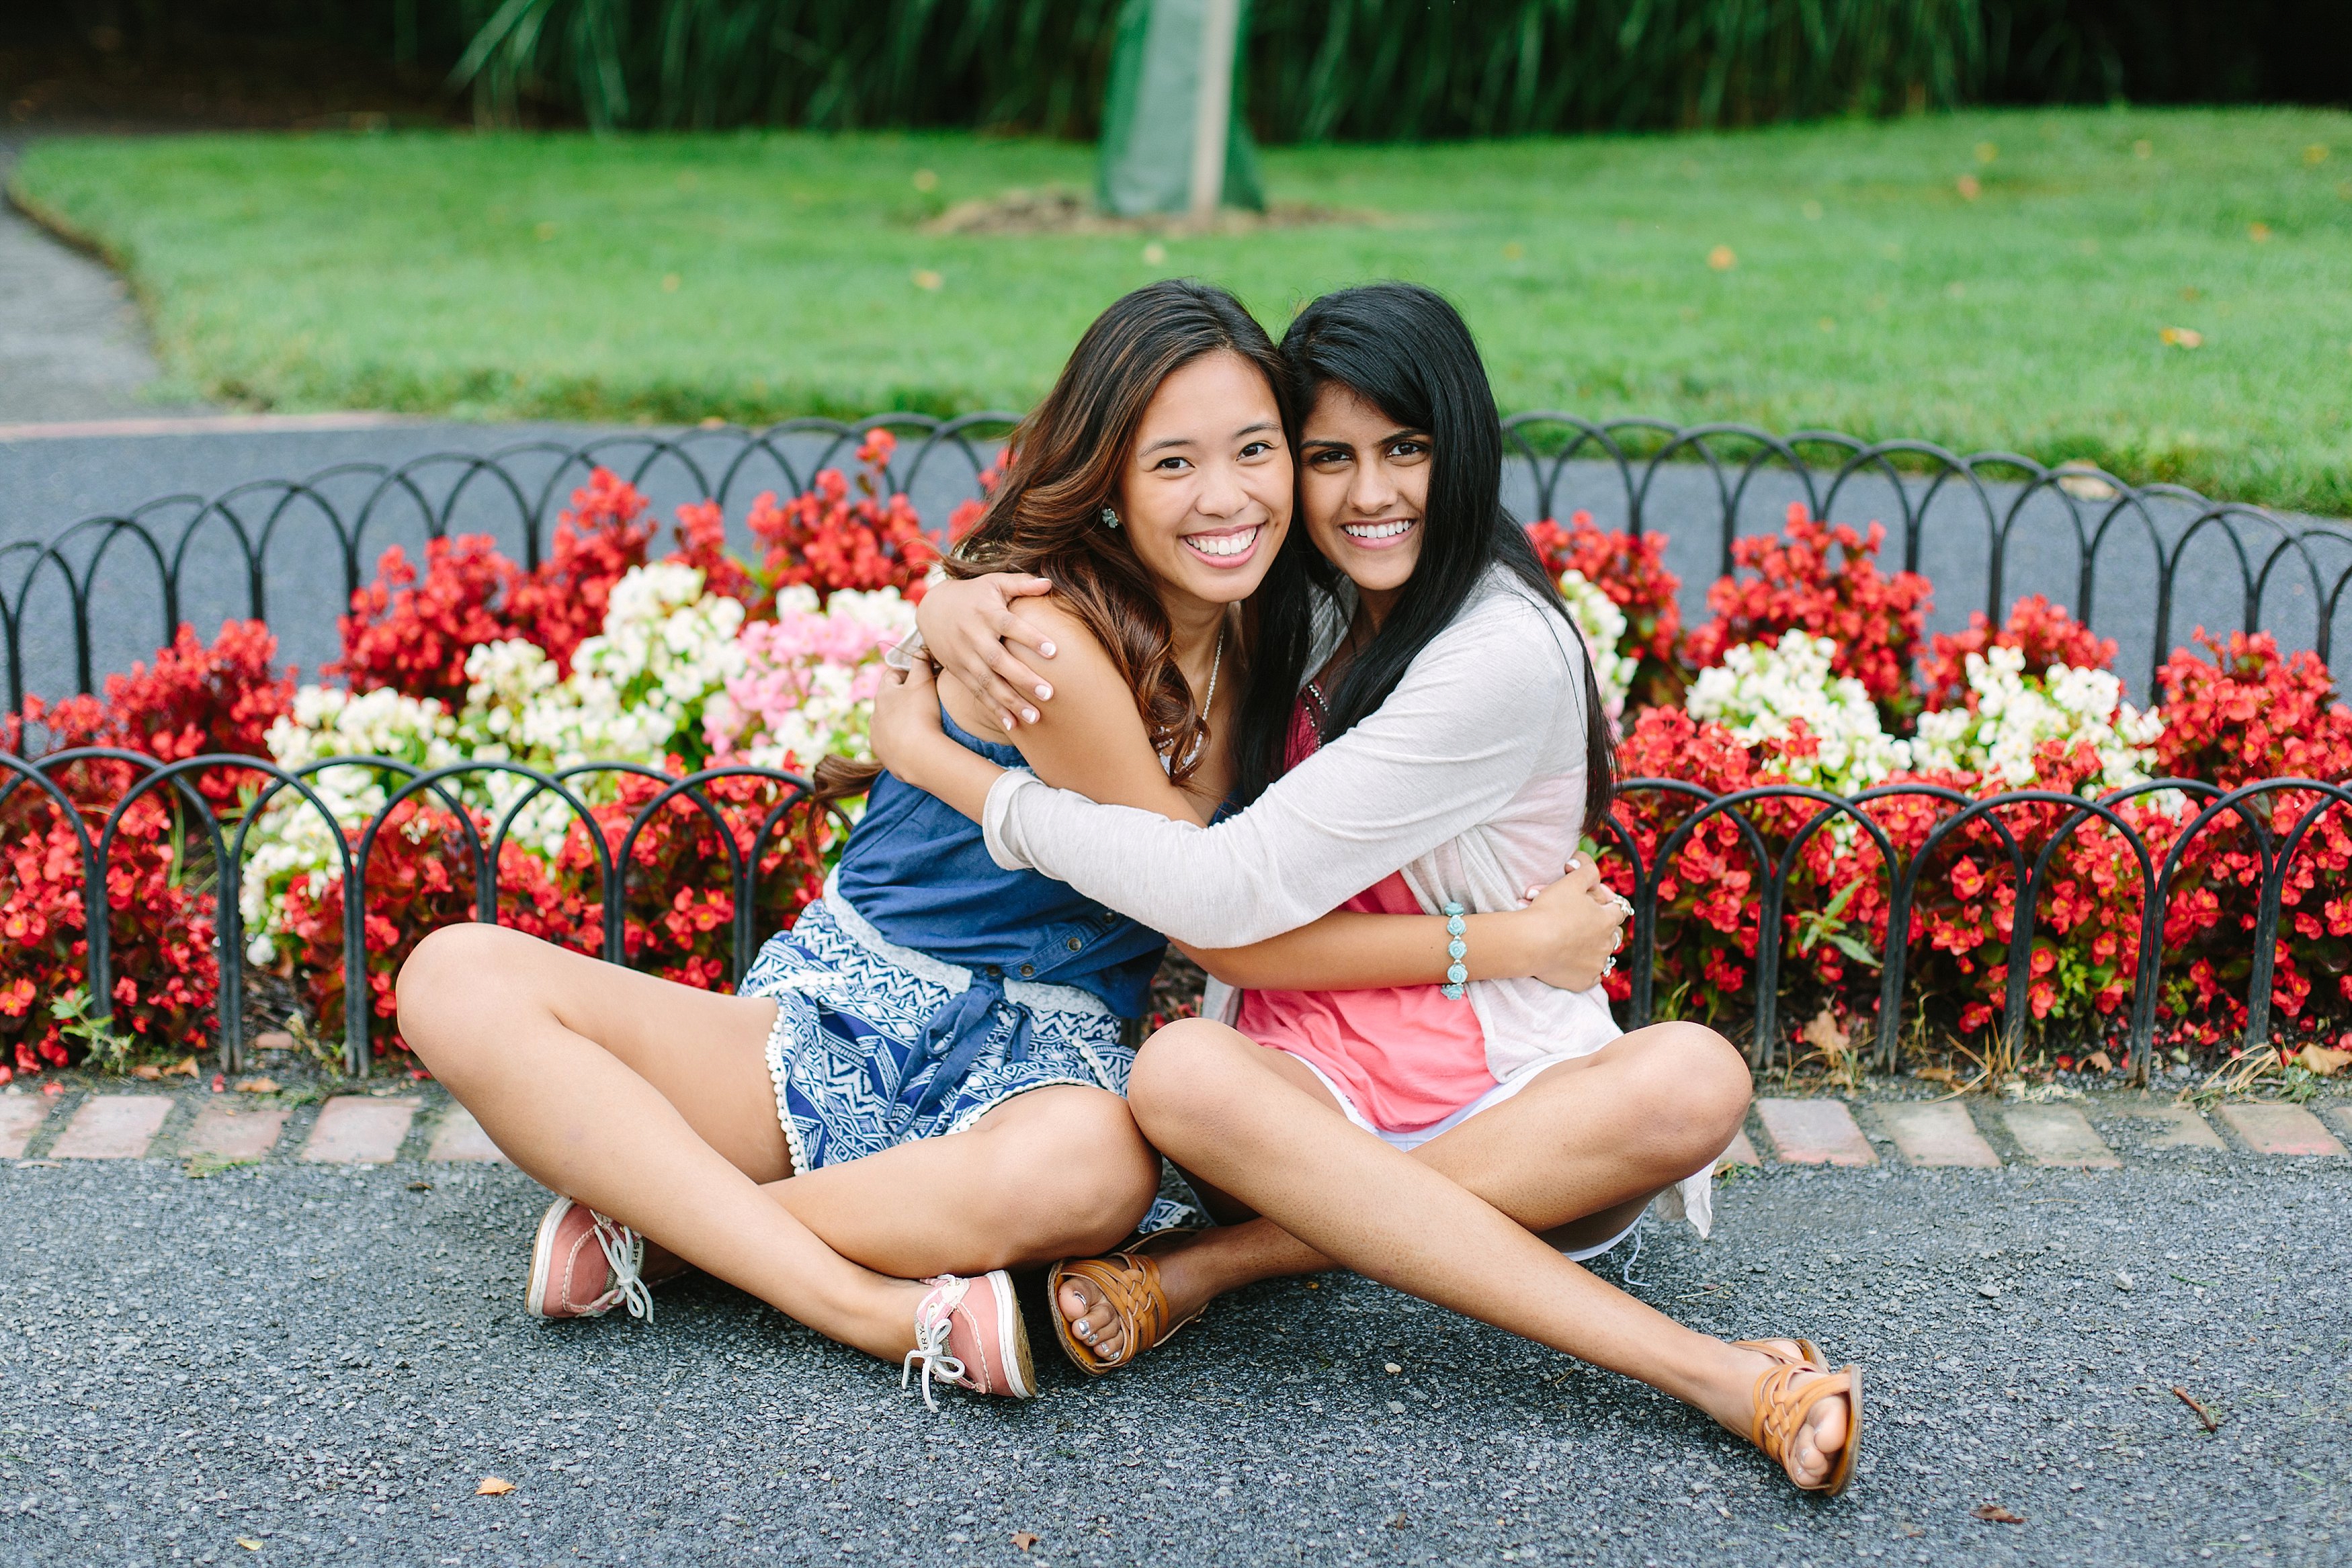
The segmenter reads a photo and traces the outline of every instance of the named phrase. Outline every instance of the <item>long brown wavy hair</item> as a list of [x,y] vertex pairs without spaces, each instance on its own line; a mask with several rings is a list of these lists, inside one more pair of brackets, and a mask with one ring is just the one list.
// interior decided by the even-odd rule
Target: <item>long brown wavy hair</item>
[[[950,577],[970,578],[998,571],[1044,576],[1112,657],[1133,693],[1155,747],[1172,759],[1171,779],[1181,785],[1205,753],[1206,719],[1173,656],[1171,627],[1127,530],[1107,527],[1101,514],[1114,506],[1144,412],[1168,375],[1213,352],[1234,352],[1262,374],[1295,449],[1296,419],[1283,361],[1265,330],[1231,293],[1201,281],[1165,280],[1131,292],[1108,308],[1087,329],[1048,395],[1024,419],[1012,439],[1013,460],[978,524],[942,563]],[[825,801],[866,792],[880,766],[828,757],[816,768],[817,799]]]

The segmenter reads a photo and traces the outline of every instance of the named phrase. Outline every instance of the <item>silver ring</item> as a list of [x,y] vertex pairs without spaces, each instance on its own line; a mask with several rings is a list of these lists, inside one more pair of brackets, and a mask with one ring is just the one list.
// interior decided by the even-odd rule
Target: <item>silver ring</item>
[[1615,968],[1617,960],[1613,954],[1606,958],[1601,972],[1601,977],[1605,979]]

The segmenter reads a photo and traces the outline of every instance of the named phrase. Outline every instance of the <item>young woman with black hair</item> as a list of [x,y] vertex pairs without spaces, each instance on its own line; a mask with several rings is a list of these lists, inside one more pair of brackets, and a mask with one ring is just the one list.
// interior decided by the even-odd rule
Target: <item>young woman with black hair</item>
[[[1597,894],[1577,841],[1606,809],[1614,761],[1588,657],[1523,533],[1500,505],[1501,429],[1474,341],[1452,307],[1426,289],[1384,284],[1325,297],[1297,318],[1283,346],[1301,409],[1299,509],[1307,538],[1285,549],[1252,608],[1260,632],[1235,739],[1240,812],[1211,827],[1171,792],[1089,799],[940,743],[927,667],[878,701],[876,749],[890,769],[982,821],[998,863],[1034,866],[1162,929],[1243,997],[1212,996],[1204,1018],[1171,1024],[1144,1045],[1129,1083],[1130,1106],[1148,1137],[1209,1192],[1256,1218],[1056,1270],[1055,1319],[1073,1359],[1091,1373],[1128,1363],[1225,1291],[1259,1279],[1342,1266],[1671,1392],[1755,1441],[1803,1489],[1836,1492],[1851,1479],[1860,1416],[1859,1370],[1832,1371],[1802,1339],[1726,1343],[1685,1329],[1576,1266],[1627,1231],[1655,1196],[1674,1188],[1704,1228],[1711,1166],[1745,1115],[1749,1079],[1738,1052],[1710,1030],[1671,1022],[1621,1035],[1597,987],[1602,961],[1566,988],[1485,968],[1473,912],[1510,911],[1556,866]],[[1283,970],[1279,954],[1234,950],[1335,910],[1444,913],[1454,935],[1446,984],[1340,992]],[[967,682],[1034,715],[1041,709],[990,681],[1045,686],[994,641],[1009,630],[1034,649],[1051,635],[1006,624],[998,582],[926,601],[925,630],[965,676],[946,688],[968,704]]]
[[[525,1309],[547,1320],[652,1311],[647,1284],[691,1262],[840,1341],[923,1372],[977,1392],[1027,1396],[1036,1390],[1006,1270],[1116,1245],[1154,1206],[1160,1167],[1120,1099],[1132,1057],[1120,1026],[1139,1013],[1164,945],[1160,935],[1033,871],[1000,869],[968,819],[905,784],[836,764],[819,768],[821,792],[871,792],[823,896],[765,946],[735,997],[652,978],[491,925],[456,925],[427,936],[398,977],[399,1023],[410,1045],[515,1163],[557,1193],[533,1241]],[[1116,794],[1139,772],[1205,810],[1232,789],[1228,749],[1204,738],[1233,722],[1241,648],[1232,607],[1254,591],[1286,534],[1294,500],[1290,420],[1281,362],[1261,327],[1222,289],[1170,281],[1122,298],[1096,320],[1020,434],[1018,457],[950,571],[1045,571],[1059,587],[1045,612],[1067,645],[1071,713],[1024,729],[1017,748],[972,735],[987,722],[974,704],[947,744],[1078,789]],[[1443,922],[1349,917],[1280,938],[1286,963],[1332,985],[1429,977]],[[1495,937],[1533,973],[1591,914],[1553,896]]]

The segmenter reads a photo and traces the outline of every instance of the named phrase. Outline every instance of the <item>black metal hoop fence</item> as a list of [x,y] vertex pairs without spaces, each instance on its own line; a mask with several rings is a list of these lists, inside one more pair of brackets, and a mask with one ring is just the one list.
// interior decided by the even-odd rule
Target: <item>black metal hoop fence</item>
[[[1894,516],[1905,566],[1925,570],[1955,538],[1981,542],[1987,613],[1998,622],[2022,539],[2042,553],[2072,549],[2076,613],[2099,630],[2102,550],[2129,538],[2152,559],[2153,642],[2161,659],[2192,544],[2216,540],[2239,574],[2227,587],[2244,631],[2269,630],[2282,607],[2304,618],[2282,641],[2326,654],[2352,580],[2352,536],[2341,528],[2000,453],[1962,457],[1920,442],[1871,444],[1825,432],[1783,436],[1731,425],[1692,428],[1536,413],[1509,422],[1530,517],[1590,509],[1600,522],[1639,534],[1696,512],[1724,567],[1756,510],[1799,503],[1830,519],[1849,501]],[[2242,835],[2260,860],[2242,1043],[2270,1040],[2274,960],[2291,867],[2327,810],[2352,808],[2346,780],[2270,778],[2228,791],[2195,780],[2162,779],[2093,799],[2031,789],[1978,797],[1920,783],[1894,784],[1847,797],[1780,784],[1722,795],[1678,779],[1633,779],[1607,832],[1636,871],[1628,1025],[1653,1019],[1661,949],[1659,892],[1677,854],[1709,820],[1731,821],[1748,858],[1761,910],[1751,979],[1754,1061],[1769,1066],[1784,1046],[1780,1017],[1790,884],[1807,842],[1821,831],[1849,831],[1873,842],[1890,915],[1879,948],[1875,1061],[1891,1066],[1904,1025],[1922,877],[1964,831],[1979,825],[2000,841],[2014,898],[2003,1024],[2011,1040],[2029,1033],[2028,985],[2054,858],[2086,828],[2117,835],[2138,875],[2138,937],[2125,1043],[2135,1077],[2149,1072],[2176,882],[2198,841],[2216,831]],[[93,634],[117,550],[151,573],[169,643],[198,562],[226,570],[245,616],[269,619],[273,550],[326,559],[341,606],[397,522],[432,538],[488,521],[519,539],[526,566],[538,562],[565,495],[600,465],[643,486],[662,481],[730,508],[762,488],[798,493],[879,425],[902,437],[885,474],[889,489],[955,499],[973,495],[1016,416],[992,412],[946,421],[894,413],[858,423],[800,420],[768,430],[620,435],[570,448],[552,442],[247,484],[209,500],[185,496],[73,525],[45,543],[0,546],[0,589],[12,711],[24,708],[28,629],[44,592],[62,595],[75,685],[94,687]],[[75,827],[84,909],[105,911],[124,816],[141,798],[168,799],[211,868],[221,1069],[235,1071],[245,1057],[246,936],[239,903],[253,825],[289,797],[325,821],[341,884],[346,1069],[364,1074],[372,1061],[366,918],[376,845],[404,802],[437,801],[463,838],[477,919],[501,918],[501,852],[522,810],[547,798],[590,825],[605,958],[623,963],[632,847],[657,815],[681,800],[720,828],[733,897],[728,979],[738,981],[783,911],[757,906],[759,856],[810,804],[806,779],[774,769],[722,767],[677,779],[640,767],[593,762],[551,774],[489,760],[431,768],[383,757],[329,758],[290,772],[252,756],[206,755],[169,762],[130,751],[81,749],[30,759],[0,752],[0,807],[33,790]],[[314,780],[327,768],[368,768],[388,782],[384,806],[355,831],[338,827]],[[614,845],[594,826],[581,779],[632,772],[661,781]],[[733,777],[761,779],[779,792],[747,844],[737,841],[709,787]],[[136,780],[102,815],[78,807],[59,778],[93,762],[129,767]],[[107,918],[89,919],[86,976],[93,1021],[111,1019],[116,974]],[[2159,854],[2122,808],[2169,789],[2195,810]],[[1874,810],[1905,799],[1934,800],[1937,820],[1914,853],[1903,854]],[[1689,808],[1645,858],[1625,810],[1646,797]],[[498,773],[522,780],[520,796],[496,812],[467,809],[460,789]],[[213,773],[254,785],[256,793],[226,820],[197,786]],[[1815,808],[1794,832],[1769,836],[1764,808],[1790,801]],[[2003,819],[2063,810],[2063,821],[2034,842]],[[2287,793],[2310,799],[2283,820],[2272,804]]]
[[[367,917],[377,846],[406,802],[430,800],[460,840],[477,921],[499,923],[503,905],[502,852],[524,810],[550,798],[589,830],[581,836],[593,857],[600,922],[597,956],[615,964],[628,963],[625,940],[634,850],[656,817],[681,801],[714,827],[724,850],[731,904],[727,981],[739,984],[766,932],[782,923],[784,908],[760,908],[759,863],[768,845],[786,842],[795,816],[812,810],[809,780],[784,770],[745,766],[715,767],[678,778],[639,764],[590,762],[550,773],[508,761],[471,761],[432,768],[378,755],[323,758],[290,771],[246,754],[209,754],[166,763],[138,751],[82,747],[30,759],[0,751],[0,810],[22,790],[37,791],[74,830],[82,910],[111,914],[110,894],[125,818],[141,800],[166,793],[180,815],[175,839],[194,851],[210,891],[218,986],[216,1047],[222,1071],[237,1071],[244,1060],[247,971],[243,901],[250,834],[283,796],[317,813],[333,850],[331,877],[341,886],[345,1071],[364,1076],[373,1059]],[[324,771],[364,768],[389,783],[384,804],[358,827],[338,821],[315,783]],[[631,774],[657,785],[614,840],[596,821],[581,780]],[[96,1023],[111,1020],[116,995],[112,919],[93,915],[86,920],[89,1016]],[[96,762],[127,766],[136,776],[96,823],[59,779]],[[709,792],[718,780],[763,780],[778,794],[742,835]],[[525,788],[501,809],[487,812],[458,796],[463,785],[499,776],[520,779]],[[209,774],[255,787],[250,799],[227,819],[214,810],[198,785]]]
[[[1690,595],[1733,567],[1732,544],[1743,535],[1774,531],[1792,502],[1821,519],[1887,523],[1904,569],[1925,572],[1949,598],[1947,614],[1978,604],[1998,624],[2012,594],[2042,591],[2123,648],[2121,665],[2139,694],[2189,625],[2274,634],[2283,647],[2328,657],[2340,632],[2352,636],[2352,528],[2208,498],[2178,486],[2132,486],[2095,469],[2047,465],[2015,453],[1961,455],[1919,441],[1870,442],[1828,431],[1781,435],[1738,423],[1680,427],[1652,420],[1591,421],[1553,411],[1507,420],[1507,497],[1527,518],[1590,512],[1600,526],[1664,537]],[[972,497],[1018,415],[989,411],[950,419],[887,413],[855,423],[803,418],[754,432],[732,427],[610,435],[572,445],[541,439],[486,453],[436,453],[393,465],[343,464],[300,479],[256,479],[211,497],[180,494],[70,524],[42,541],[18,536],[0,545],[0,634],[5,640],[8,712],[21,712],[28,693],[92,692],[102,675],[101,640],[141,658],[199,612],[330,627],[386,546],[483,531],[537,567],[569,494],[601,465],[665,500],[716,501],[731,517],[761,490],[800,494],[821,468],[846,466],[866,432],[884,428],[899,440],[883,476],[937,527],[955,502]]]

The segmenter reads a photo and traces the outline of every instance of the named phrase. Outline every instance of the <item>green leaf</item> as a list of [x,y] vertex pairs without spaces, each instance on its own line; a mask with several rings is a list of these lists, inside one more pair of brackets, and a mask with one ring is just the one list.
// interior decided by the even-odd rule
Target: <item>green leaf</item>
[[1881,962],[1877,956],[1854,937],[1841,933],[1832,936],[1830,939],[1839,949],[1858,962],[1874,968],[1881,967]]

